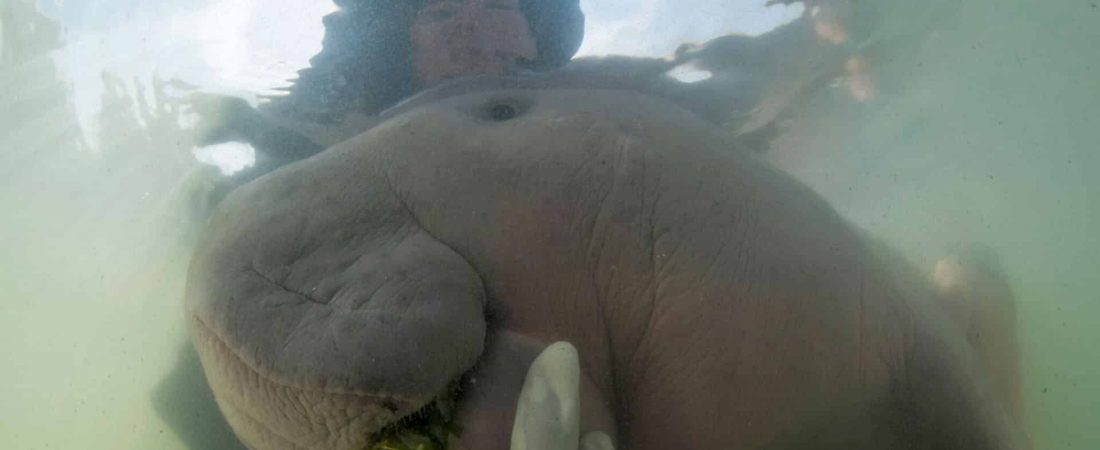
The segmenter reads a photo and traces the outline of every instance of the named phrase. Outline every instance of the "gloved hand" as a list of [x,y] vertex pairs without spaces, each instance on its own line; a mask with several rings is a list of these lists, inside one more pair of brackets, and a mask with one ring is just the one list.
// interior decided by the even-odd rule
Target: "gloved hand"
[[569,342],[557,342],[547,347],[530,366],[518,402],[511,439],[510,450],[615,450],[611,438],[603,432],[591,432],[579,437],[579,423],[580,409],[579,400],[580,370],[577,350]]

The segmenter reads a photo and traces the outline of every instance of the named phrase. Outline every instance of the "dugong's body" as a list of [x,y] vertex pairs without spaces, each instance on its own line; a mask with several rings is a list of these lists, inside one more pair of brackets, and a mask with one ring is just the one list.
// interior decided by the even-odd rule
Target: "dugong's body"
[[396,109],[380,125],[312,158],[267,175],[233,193],[217,211],[193,260],[186,305],[192,336],[221,409],[241,439],[254,449],[363,449],[371,433],[420,408],[456,383],[465,386],[463,417],[468,426],[460,448],[506,449],[515,381],[540,347],[560,339],[574,343],[582,358],[582,428],[609,430],[623,449],[1001,449],[1022,446],[964,343],[944,326],[919,292],[903,289],[850,227],[809,190],[732,146],[723,132],[666,102],[629,91],[564,86],[537,80],[484,79],[449,86]]

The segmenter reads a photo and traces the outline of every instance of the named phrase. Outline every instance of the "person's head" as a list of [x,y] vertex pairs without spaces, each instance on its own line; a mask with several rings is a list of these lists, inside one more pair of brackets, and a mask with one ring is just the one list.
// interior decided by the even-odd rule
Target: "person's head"
[[422,89],[445,79],[460,76],[502,73],[512,69],[545,70],[561,67],[572,58],[581,44],[585,19],[577,0],[334,0],[341,10],[324,19],[326,30],[322,51],[311,60],[311,68],[303,70],[288,96],[275,101],[272,106],[319,121],[336,118],[350,111],[373,113],[392,105]]
[[449,78],[473,75],[502,74],[522,63],[537,60],[538,50],[526,17],[521,10],[519,0],[433,0],[425,2],[419,10],[410,28],[412,59],[417,78],[422,86],[430,86]]

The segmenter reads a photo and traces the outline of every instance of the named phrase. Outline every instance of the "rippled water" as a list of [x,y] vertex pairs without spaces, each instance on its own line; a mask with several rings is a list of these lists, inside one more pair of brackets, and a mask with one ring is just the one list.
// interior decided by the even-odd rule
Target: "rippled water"
[[[251,99],[274,93],[321,48],[321,17],[336,8],[324,1],[299,0],[33,2],[29,0],[0,2],[0,210],[4,211],[0,235],[0,448],[119,448],[123,449],[223,448],[232,438],[213,410],[203,381],[180,367],[195,367],[182,322],[181,301],[187,258],[206,206],[202,194],[219,175],[250,163],[248,146],[196,150],[190,129],[197,120],[180,100],[196,91],[228,93]],[[1035,1],[993,0],[907,2],[883,0],[871,6],[858,1],[835,46],[842,55],[791,53],[792,70],[756,87],[769,93],[744,127],[774,119],[782,123],[766,156],[817,190],[848,218],[898,247],[924,268],[963,243],[984,242],[998,254],[1017,294],[1029,430],[1038,449],[1100,449],[1100,292],[1093,286],[1100,278],[1100,152],[1100,50],[1100,10],[1094,0]],[[759,34],[800,17],[802,5],[764,7],[763,1],[703,0],[594,1],[581,2],[588,17],[582,55],[670,56],[683,42],[699,43],[731,33]],[[683,67],[677,77],[706,83],[707,72]]]

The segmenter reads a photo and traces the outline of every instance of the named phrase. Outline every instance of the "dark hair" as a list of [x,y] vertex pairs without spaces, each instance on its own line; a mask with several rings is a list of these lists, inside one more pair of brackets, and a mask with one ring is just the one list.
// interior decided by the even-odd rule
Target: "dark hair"
[[[334,0],[340,10],[324,18],[325,34],[322,51],[310,60],[311,67],[303,70],[286,96],[274,98],[269,107],[280,113],[319,123],[329,123],[353,111],[373,114],[397,103],[419,90],[413,71],[409,31],[417,13],[426,0]],[[579,48],[583,36],[584,18],[577,0],[519,0],[538,48],[539,57],[522,68],[533,70],[548,70],[565,65]]]

